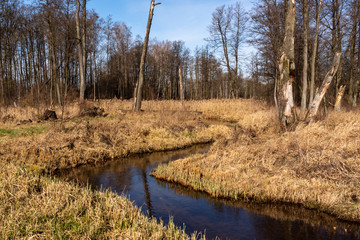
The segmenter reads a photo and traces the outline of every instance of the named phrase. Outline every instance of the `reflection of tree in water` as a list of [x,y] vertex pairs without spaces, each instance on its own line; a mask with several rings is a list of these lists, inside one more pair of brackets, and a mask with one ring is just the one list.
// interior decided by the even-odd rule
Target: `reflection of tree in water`
[[[207,200],[214,208],[218,212],[223,212],[225,208],[230,209],[236,215],[240,214],[242,208],[248,212],[250,224],[254,227],[256,235],[256,239],[281,239],[360,239],[360,225],[358,224],[339,220],[327,214],[307,209],[299,206],[287,204],[263,204],[248,202],[235,201],[224,199],[217,199],[213,198],[208,194],[190,189],[179,184],[166,182],[161,180],[156,180],[161,187],[172,189],[176,194],[189,196],[197,200],[203,198]],[[333,230],[336,226],[336,231]],[[347,233],[344,232],[346,228]]]
[[143,154],[131,157],[116,160],[96,165],[88,165],[73,169],[63,172],[58,175],[61,178],[74,181],[82,185],[86,185],[88,184],[93,188],[100,188],[101,185],[105,188],[109,188],[120,193],[130,191],[133,183],[133,177],[137,169],[140,170],[141,180],[144,188],[145,202],[148,208],[150,217],[153,213],[153,211],[146,169],[150,167],[154,167],[161,163],[167,163],[167,162],[185,157],[198,153],[203,153],[209,150],[211,144],[201,144],[203,145],[198,145],[185,149],[175,151],[159,152],[148,154]]
[[153,211],[151,199],[150,193],[149,186],[147,178],[146,168],[143,168],[142,171],[142,177],[144,188],[146,203],[146,204],[148,208],[149,216],[152,217],[153,217]]

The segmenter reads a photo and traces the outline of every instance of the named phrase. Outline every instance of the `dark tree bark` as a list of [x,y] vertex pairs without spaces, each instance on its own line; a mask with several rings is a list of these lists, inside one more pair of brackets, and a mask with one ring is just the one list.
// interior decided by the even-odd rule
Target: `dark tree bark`
[[[76,28],[77,36],[78,48],[79,68],[80,89],[80,101],[83,101],[85,96],[85,86],[86,88],[85,81],[85,64],[84,60],[86,59],[85,54],[85,31],[84,33],[85,27],[84,28],[85,22],[81,23],[84,25],[81,29],[80,24],[80,16],[79,18],[81,3],[80,5],[80,0],[75,1],[77,4],[75,20],[76,20]],[[86,9],[84,9],[84,6],[86,6],[86,0],[83,0],[83,8],[82,10],[83,18],[85,14],[86,15]]]
[[323,0],[320,0],[318,4],[316,22],[316,29],[315,36],[312,53],[311,60],[311,73],[310,88],[309,107],[309,109],[313,100],[315,84],[315,69],[316,59],[318,44],[319,27],[320,23],[320,19],[322,8],[322,4]]
[[307,0],[303,0],[303,12],[304,18],[303,16],[304,28],[304,39],[303,60],[303,67],[302,86],[302,90],[301,107],[301,111],[300,115],[303,116],[307,108],[307,91],[308,85],[307,87],[308,75],[308,40],[309,20],[308,2]]

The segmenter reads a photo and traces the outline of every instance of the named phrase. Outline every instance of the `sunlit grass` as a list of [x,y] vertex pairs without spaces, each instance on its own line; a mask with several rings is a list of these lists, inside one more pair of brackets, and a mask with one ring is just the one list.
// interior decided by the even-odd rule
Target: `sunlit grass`
[[86,187],[80,187],[54,179],[39,175],[32,171],[10,164],[0,164],[1,168],[0,177],[0,239],[7,239],[191,239],[199,239],[202,235],[194,233],[191,237],[186,234],[183,229],[177,228],[171,220],[167,226],[153,218],[150,219],[142,214],[127,198],[118,196],[114,193],[107,191],[94,191]]
[[200,191],[204,191],[215,197],[222,197],[234,199],[250,199],[262,202],[284,202],[300,204],[310,208],[318,209],[344,219],[360,222],[360,111],[331,113],[325,120],[306,125],[302,124],[293,132],[282,133],[273,131],[276,126],[270,127],[269,114],[262,110],[258,113],[249,114],[240,120],[238,128],[233,129],[233,133],[217,140],[208,154],[176,161],[168,164],[159,166],[153,174],[158,178],[188,186]]
[[41,125],[37,125],[35,126],[24,127],[6,128],[0,128],[0,137],[7,137],[11,138],[18,137],[25,137],[32,136],[43,133],[44,132],[49,129],[49,126]]

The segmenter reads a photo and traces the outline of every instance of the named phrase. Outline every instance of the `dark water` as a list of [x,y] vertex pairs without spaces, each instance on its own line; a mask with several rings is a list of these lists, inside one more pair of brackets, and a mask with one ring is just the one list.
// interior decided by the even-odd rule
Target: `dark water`
[[197,153],[204,153],[209,149],[209,145],[194,146],[189,149],[163,153],[155,153],[111,162],[98,166],[85,166],[63,173],[60,177],[78,181],[83,184],[89,183],[93,188],[109,188],[119,194],[126,194],[144,213],[162,220],[167,223],[171,215],[177,227],[186,224],[186,232],[190,234],[195,231],[205,233],[208,240],[218,237],[224,239],[325,239],[360,239],[360,225],[339,221],[330,216],[294,206],[282,205],[257,204],[214,199],[203,193],[193,191],[176,184],[171,184],[159,181],[148,175],[159,163],[164,163]]

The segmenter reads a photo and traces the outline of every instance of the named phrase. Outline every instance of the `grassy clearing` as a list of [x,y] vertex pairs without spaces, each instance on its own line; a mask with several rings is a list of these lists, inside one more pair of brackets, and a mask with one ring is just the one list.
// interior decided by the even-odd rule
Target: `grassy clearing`
[[23,126],[11,128],[0,128],[0,137],[3,140],[7,138],[24,137],[32,136],[40,134],[46,131],[46,130],[50,127],[43,124],[36,124],[36,125],[25,127]]
[[[173,225],[165,228],[151,220],[142,226],[136,225],[137,217],[124,231],[115,224],[118,215],[105,215],[115,209],[125,209],[122,213],[127,217],[136,216],[145,219],[132,205],[120,205],[128,200],[106,192],[94,192],[44,177],[38,177],[36,173],[104,161],[133,154],[182,148],[193,144],[216,141],[208,154],[177,161],[159,167],[153,174],[158,178],[179,183],[206,192],[216,197],[251,199],[262,202],[284,202],[295,203],[326,212],[347,220],[360,221],[360,158],[360,115],[359,111],[332,113],[323,121],[299,126],[294,132],[280,133],[275,110],[253,100],[221,100],[181,102],[177,101],[144,101],[143,106],[144,112],[134,113],[130,111],[132,103],[128,101],[110,100],[86,104],[103,108],[108,115],[104,117],[77,117],[84,106],[76,104],[66,106],[63,121],[36,123],[37,109],[3,109],[0,115],[0,163],[5,170],[0,172],[1,230],[5,237],[26,238],[33,236],[60,238],[72,238],[78,236],[109,238],[143,238],[164,236],[162,231],[172,231]],[[210,124],[209,119],[232,122],[233,126]],[[50,209],[58,198],[62,204],[56,207],[56,212]],[[92,212],[92,217],[82,217],[81,210],[85,213]],[[61,111],[56,109],[59,116]]]
[[[271,111],[260,110],[241,119],[237,128],[229,136],[217,140],[208,154],[180,160],[158,167],[153,174],[157,178],[182,184],[198,190],[207,192],[215,197],[222,197],[234,199],[251,199],[261,202],[284,202],[300,204],[309,208],[318,209],[343,219],[360,222],[360,111],[332,113],[324,120],[306,126],[301,124],[295,131],[281,134],[271,130],[276,128],[274,119],[269,117]],[[250,115],[254,116],[255,122],[251,121]],[[260,124],[256,119],[261,119]]]
[[171,221],[167,227],[163,223],[146,217],[126,198],[107,191],[92,191],[88,188],[82,188],[63,182],[39,175],[33,172],[15,165],[0,163],[1,168],[0,179],[0,239],[7,239],[131,239],[196,239],[203,236],[195,234],[189,238],[182,229],[176,228]]
[[[45,170],[50,172],[59,169],[73,167],[83,164],[99,162],[132,154],[183,148],[194,144],[212,141],[229,134],[231,130],[226,126],[215,126],[205,123],[196,110],[176,101],[158,102],[144,102],[144,113],[131,113],[131,102],[110,100],[90,105],[104,108],[107,117],[77,117],[84,107],[77,104],[66,106],[62,120],[51,122],[38,122],[40,112],[44,110],[15,108],[1,109],[0,118],[0,238],[5,239],[31,238],[40,239],[96,239],[189,239],[183,230],[177,229],[172,222],[167,226],[147,218],[125,198],[109,192],[93,192],[86,188],[82,188],[57,180],[51,179],[40,174]],[[61,115],[60,109],[56,109],[57,115]],[[202,238],[201,234],[190,238]]]
[[200,143],[210,142],[223,135],[227,135],[230,130],[225,126],[215,126],[204,123],[197,112],[190,110],[174,101],[162,102],[145,102],[145,111],[140,113],[129,112],[130,102],[118,101],[103,101],[97,104],[109,114],[105,117],[75,117],[81,110],[81,106],[75,105],[66,108],[64,121],[27,124],[19,127],[17,117],[22,115],[11,111],[14,117],[13,121],[0,124],[0,139],[0,154],[3,160],[10,162],[16,161],[31,166],[35,165],[46,171],[53,171],[59,169],[74,167],[89,163],[96,163],[134,154],[177,149]]

